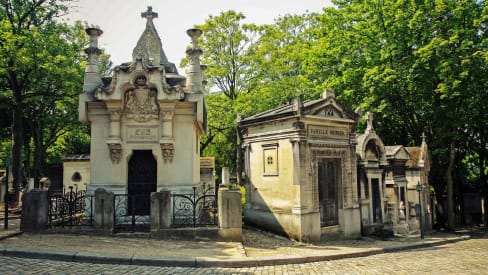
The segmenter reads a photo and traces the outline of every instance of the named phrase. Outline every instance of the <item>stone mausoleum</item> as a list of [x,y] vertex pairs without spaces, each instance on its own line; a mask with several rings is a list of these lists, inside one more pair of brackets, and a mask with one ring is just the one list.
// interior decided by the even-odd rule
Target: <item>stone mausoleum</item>
[[356,171],[356,137],[354,131],[357,115],[337,101],[333,92],[325,91],[321,99],[303,102],[298,98],[290,104],[242,119],[239,124],[243,132],[243,147],[245,151],[245,164],[248,181],[244,217],[246,223],[260,226],[284,234],[301,241],[316,241],[321,239],[354,238],[361,235],[360,208],[358,197]]
[[[150,8],[140,15],[147,20],[145,29],[132,51],[132,61],[115,66],[112,77],[101,77],[99,70],[99,58],[101,51],[98,47],[98,40],[103,31],[95,28],[86,29],[90,39],[89,47],[85,49],[88,59],[84,80],[83,92],[79,95],[79,120],[91,124],[90,177],[87,190],[90,194],[100,187],[110,192],[148,197],[150,193],[164,189],[172,191],[182,191],[189,190],[200,183],[199,137],[206,132],[206,114],[202,70],[199,59],[203,51],[198,48],[197,39],[201,34],[201,30],[191,29],[187,31],[192,43],[186,51],[190,59],[186,77],[179,74],[175,65],[168,60],[162,47],[162,43],[152,20],[158,16]],[[149,214],[149,203],[138,204],[137,214]]]
[[[367,114],[367,128],[363,134],[356,135],[354,130],[360,114],[353,112],[337,101],[332,91],[325,91],[321,99],[303,102],[297,98],[290,104],[260,113],[240,120],[239,125],[243,134],[243,148],[245,152],[245,171],[247,178],[246,204],[244,208],[244,221],[301,241],[331,240],[341,238],[354,238],[364,235],[380,234],[385,235],[419,233],[419,220],[422,215],[423,229],[431,229],[430,207],[428,149],[424,139],[420,147],[385,146],[374,130],[372,113]],[[421,194],[416,191],[418,183],[423,187]],[[419,196],[423,207],[420,212]]]

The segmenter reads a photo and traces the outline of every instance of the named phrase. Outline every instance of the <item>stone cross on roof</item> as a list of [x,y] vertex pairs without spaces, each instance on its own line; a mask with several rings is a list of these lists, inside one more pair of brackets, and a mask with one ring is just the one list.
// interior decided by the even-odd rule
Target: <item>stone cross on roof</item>
[[158,13],[152,11],[152,7],[150,6],[148,6],[147,11],[141,13],[141,17],[145,18],[149,21],[152,21],[153,18],[157,18],[158,17]]

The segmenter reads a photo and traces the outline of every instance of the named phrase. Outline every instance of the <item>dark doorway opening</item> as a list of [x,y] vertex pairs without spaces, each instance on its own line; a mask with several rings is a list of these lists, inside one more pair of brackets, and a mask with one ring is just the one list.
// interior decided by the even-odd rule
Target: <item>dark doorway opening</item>
[[129,162],[128,175],[128,215],[150,215],[150,196],[151,192],[155,192],[157,188],[157,162],[154,158],[151,150],[135,150]]
[[381,222],[382,220],[381,202],[380,189],[379,179],[374,178],[376,179],[372,179],[372,197],[373,217],[373,221],[374,223]]

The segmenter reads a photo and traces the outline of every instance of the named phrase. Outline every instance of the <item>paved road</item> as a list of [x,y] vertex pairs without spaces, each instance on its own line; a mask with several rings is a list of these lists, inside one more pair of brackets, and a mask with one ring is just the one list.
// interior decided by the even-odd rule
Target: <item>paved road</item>
[[467,240],[442,246],[395,253],[382,254],[366,257],[313,263],[243,268],[203,268],[169,267],[137,266],[124,265],[92,264],[31,259],[0,257],[0,274],[488,274],[488,237],[484,238]]

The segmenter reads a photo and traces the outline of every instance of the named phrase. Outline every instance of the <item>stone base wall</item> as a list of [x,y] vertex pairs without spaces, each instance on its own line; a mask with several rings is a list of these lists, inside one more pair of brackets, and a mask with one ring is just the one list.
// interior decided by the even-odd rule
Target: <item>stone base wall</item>
[[[172,216],[172,200],[171,193],[168,189],[161,192],[153,192],[151,195],[151,222],[150,227],[151,236],[156,238],[167,237],[200,238],[230,241],[241,241],[242,235],[242,219],[241,194],[239,190],[230,190],[226,188],[219,188],[218,212],[219,226],[212,226],[189,228],[171,228]],[[48,218],[49,202],[48,191],[35,189],[23,195],[23,210],[21,220],[21,230],[28,232],[41,232],[48,229]],[[102,188],[98,188],[95,192],[94,205],[94,222],[88,231],[86,225],[79,229],[86,233],[101,234],[105,235],[114,233],[115,226],[114,199],[114,192],[108,191]],[[70,227],[70,231],[76,231],[76,226],[71,227],[67,225],[66,227]]]
[[273,213],[269,211],[244,208],[244,220],[245,224],[254,226],[268,230],[278,234],[286,236],[302,242],[311,242],[323,240],[350,239],[354,239],[361,236],[361,229],[359,208],[348,209],[340,211],[340,225],[320,228],[320,215],[318,212],[300,213]]
[[244,208],[244,220],[245,224],[268,230],[277,234],[282,235],[304,242],[320,241],[320,222],[318,213],[294,214],[290,212],[288,213],[274,213],[263,210],[248,209]]

